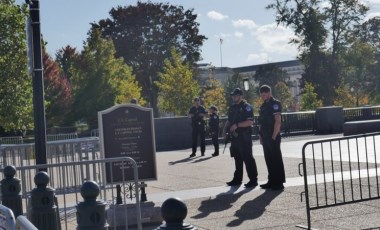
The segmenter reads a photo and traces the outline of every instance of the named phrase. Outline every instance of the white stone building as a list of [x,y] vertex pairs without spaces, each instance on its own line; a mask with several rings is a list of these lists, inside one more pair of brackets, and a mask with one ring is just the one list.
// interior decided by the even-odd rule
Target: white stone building
[[250,79],[254,79],[252,78],[259,67],[265,65],[274,65],[287,73],[289,78],[288,81],[292,83],[291,89],[290,89],[294,97],[296,102],[299,102],[300,96],[300,80],[304,71],[304,67],[299,60],[292,60],[288,61],[247,66],[234,68],[224,67],[216,67],[209,64],[198,64],[198,72],[199,70],[201,84],[205,84],[208,79],[213,78],[220,81],[223,85],[227,78],[237,73],[243,77],[247,77]]

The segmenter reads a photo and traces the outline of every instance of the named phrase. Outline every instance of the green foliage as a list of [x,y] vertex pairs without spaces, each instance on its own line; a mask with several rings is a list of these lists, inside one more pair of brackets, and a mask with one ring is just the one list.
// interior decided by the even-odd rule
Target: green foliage
[[163,72],[159,74],[159,80],[154,82],[160,91],[159,95],[160,97],[160,110],[177,115],[182,116],[187,114],[189,107],[189,103],[191,103],[193,98],[199,95],[200,90],[199,85],[197,81],[193,79],[193,75],[190,66],[183,61],[180,54],[173,48],[171,51],[171,58],[164,61],[165,65],[164,64]]
[[342,106],[345,108],[355,107],[355,97],[353,93],[350,89],[348,85],[345,85],[336,89],[336,93],[337,97],[334,100],[334,105],[338,106]]
[[314,86],[310,83],[306,82],[305,85],[303,93],[301,96],[301,98],[300,109],[303,111],[311,110],[315,110],[317,108],[322,106],[323,105],[321,100],[317,99],[317,95],[314,91]]
[[312,83],[314,86],[319,98],[323,100],[325,104],[331,105],[336,95],[335,89],[341,85],[343,81],[342,54],[346,47],[350,46],[349,35],[360,22],[369,9],[358,0],[330,0],[326,2],[326,7],[320,7],[321,1],[315,0],[279,0],[275,3],[271,4],[266,8],[277,10],[276,22],[293,28],[297,37],[291,41],[299,46],[300,58],[305,66],[305,73],[303,76],[303,81]]
[[209,79],[206,85],[206,86],[203,91],[203,97],[202,95],[204,105],[207,109],[208,108],[212,105],[216,106],[220,115],[226,114],[227,108],[227,101],[226,103],[224,88],[222,88],[220,83],[219,81],[214,79]]
[[19,6],[15,5],[13,0],[1,1],[0,2],[0,83],[0,126],[6,131],[23,131],[33,128],[32,98],[32,80],[27,71],[27,61],[25,23],[25,19],[28,14],[27,9],[25,5]]
[[274,95],[273,96],[282,102],[283,111],[287,111],[292,105],[294,100],[291,92],[289,89],[289,88],[284,82],[280,81],[275,86],[275,90],[276,94]]
[[108,40],[102,38],[99,31],[93,33],[88,39],[80,58],[80,62],[76,63],[75,69],[72,75],[72,81],[74,93],[73,114],[72,121],[85,121],[91,126],[97,124],[97,112],[104,110],[118,103],[127,103],[133,98],[137,98],[140,104],[144,104],[144,101],[141,97],[140,92],[141,88],[137,84],[130,68],[123,62],[122,58],[115,58],[115,50],[112,41]]
[[163,72],[164,60],[170,58],[171,54],[170,49],[173,47],[183,55],[185,61],[191,66],[201,59],[200,49],[206,37],[199,34],[199,25],[196,21],[197,15],[193,13],[193,10],[186,10],[181,6],[175,6],[168,3],[157,3],[137,1],[136,5],[119,6],[110,10],[110,19],[101,20],[97,23],[92,24],[92,34],[95,29],[100,29],[104,37],[112,39],[116,49],[116,56],[124,58],[125,63],[132,67],[138,81],[143,88],[143,94],[150,104],[154,111],[154,115],[158,116],[159,113],[157,105],[158,87],[153,83],[159,79],[158,73]]
[[266,64],[264,65],[260,65],[257,70],[254,76],[255,81],[260,85],[258,86],[265,85],[263,84],[268,85],[271,87],[273,96],[276,96],[276,87],[277,83],[281,81],[285,83],[289,76],[286,71],[284,71],[273,64]]
[[244,97],[248,102],[248,103],[252,104],[255,99],[258,95],[258,93],[257,86],[256,88],[254,84],[253,86],[252,76],[247,77],[245,76],[240,75],[239,73],[235,73],[235,74],[227,78],[226,83],[225,81],[224,87],[225,97],[228,104],[229,105],[233,104],[232,103],[232,99],[230,94],[235,88],[239,88],[244,89],[244,79],[247,79],[249,83],[249,89],[248,91],[244,91]]
[[64,76],[66,76],[69,81],[71,80],[72,76],[72,68],[76,65],[74,64],[80,61],[80,55],[81,54],[77,53],[76,48],[74,48],[69,45],[59,50],[56,54],[55,61],[59,64],[60,70]]

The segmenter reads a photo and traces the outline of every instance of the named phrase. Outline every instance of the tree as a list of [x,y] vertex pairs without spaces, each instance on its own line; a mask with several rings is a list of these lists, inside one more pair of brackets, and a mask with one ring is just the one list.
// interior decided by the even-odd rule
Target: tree
[[303,111],[310,110],[314,110],[317,108],[323,106],[322,101],[317,98],[317,94],[314,91],[314,87],[311,83],[305,82],[305,87],[301,97],[300,109]]
[[371,91],[373,78],[372,74],[376,74],[371,72],[372,67],[376,64],[376,57],[375,59],[376,52],[374,48],[369,44],[359,40],[355,40],[352,44],[346,51],[343,55],[344,63],[344,71],[343,73],[345,81],[345,85],[347,85],[352,93],[355,94],[356,102],[356,106],[359,106],[363,98],[367,98]]
[[252,76],[243,76],[239,73],[235,73],[235,74],[227,78],[226,83],[225,81],[224,87],[225,97],[228,104],[229,105],[233,104],[232,103],[232,99],[230,94],[235,88],[239,88],[244,89],[244,80],[248,80],[249,85],[249,89],[248,91],[244,91],[244,97],[247,102],[251,104],[253,103],[257,96],[258,91],[254,84],[253,85]]
[[276,94],[273,96],[282,102],[283,111],[287,111],[292,105],[294,100],[291,92],[289,89],[289,88],[284,82],[280,81],[275,86],[275,90]]
[[94,29],[99,29],[105,38],[109,38],[113,40],[116,50],[116,56],[124,58],[125,63],[132,67],[138,81],[142,87],[144,96],[150,103],[154,111],[154,117],[160,116],[157,105],[158,86],[153,83],[159,79],[158,73],[162,72],[164,64],[164,60],[170,58],[171,53],[170,50],[173,47],[183,55],[185,61],[191,66],[201,59],[200,49],[206,37],[199,34],[199,25],[196,21],[197,15],[193,13],[193,10],[186,10],[181,6],[174,6],[169,4],[138,1],[135,6],[130,5],[125,7],[119,6],[110,10],[110,18],[92,24],[91,34]]
[[170,113],[174,113],[174,115],[186,115],[193,98],[199,95],[200,90],[199,85],[197,81],[193,79],[193,74],[189,65],[184,62],[181,58],[181,54],[173,48],[171,51],[171,58],[164,61],[164,65],[163,72],[159,74],[159,79],[154,82],[156,86],[159,90],[160,102],[160,110]]
[[6,131],[24,131],[33,128],[33,123],[32,82],[27,70],[27,51],[26,44],[25,21],[28,12],[25,4],[20,6],[15,5],[14,0],[2,0],[0,3],[0,74],[0,123],[2,128]]
[[350,89],[348,85],[345,85],[336,89],[336,93],[337,97],[334,100],[334,105],[338,106],[342,106],[345,108],[355,107],[355,98]]
[[320,82],[327,77],[325,73],[327,60],[324,52],[326,39],[328,34],[327,29],[323,26],[326,19],[325,16],[319,7],[320,1],[316,0],[297,0],[292,1],[286,0],[279,0],[267,6],[267,9],[272,9],[276,10],[276,20],[277,24],[282,24],[290,27],[294,30],[295,38],[291,39],[290,42],[297,45],[300,53],[299,57],[305,67],[305,72],[302,77],[301,82],[301,87],[305,86],[304,82],[309,82],[313,84],[320,98],[326,98],[328,93],[328,85]]
[[60,125],[64,124],[66,117],[70,111],[73,99],[71,85],[65,75],[62,75],[59,67],[58,63],[53,60],[46,52],[43,52],[44,82],[45,93],[46,115],[46,121],[48,126]]
[[316,87],[316,91],[325,104],[332,104],[335,94],[335,89],[342,84],[342,70],[341,66],[343,62],[340,55],[344,48],[348,45],[347,38],[350,33],[353,29],[360,21],[369,9],[357,0],[328,0],[325,8],[320,7],[321,1],[317,0],[277,0],[275,4],[270,4],[267,8],[276,10],[277,14],[276,21],[287,26],[291,26],[294,30],[299,39],[294,39],[291,41],[299,45],[300,57],[305,66],[305,73],[303,76],[305,82],[307,81],[311,83]]
[[266,64],[264,65],[260,65],[255,73],[254,78],[255,80],[260,86],[265,84],[271,87],[273,96],[274,95],[276,95],[276,84],[281,81],[285,83],[289,77],[289,76],[286,71],[283,70],[277,67],[276,65],[272,64]]
[[59,65],[61,71],[63,75],[67,77],[68,81],[70,81],[72,77],[72,69],[75,65],[76,62],[77,64],[80,60],[80,55],[76,50],[76,48],[74,48],[69,45],[57,51],[56,55],[55,60]]
[[213,79],[209,79],[206,85],[206,86],[203,91],[203,96],[204,100],[203,101],[205,107],[208,108],[212,105],[216,106],[218,109],[219,114],[226,114],[227,108],[227,104],[226,102],[224,88],[221,87],[221,83],[217,80]]
[[379,76],[380,70],[380,17],[374,17],[365,22],[359,26],[357,26],[353,33],[352,37],[358,40],[362,43],[367,44],[372,47],[373,52],[369,53],[374,59],[374,64],[368,67],[369,75],[366,80],[367,82],[365,91],[370,95],[370,103],[378,104],[380,101],[380,74]]
[[80,58],[81,60],[75,67],[75,71],[72,78],[72,82],[74,91],[73,116],[73,121],[85,121],[91,126],[96,126],[97,122],[97,112],[108,108],[118,103],[124,103],[128,102],[133,98],[137,98],[140,104],[144,104],[144,100],[141,97],[140,92],[141,88],[137,84],[130,68],[123,62],[122,58],[115,58],[115,50],[112,41],[102,38],[99,31],[91,34],[86,43]]
[[372,47],[376,49],[379,54],[380,50],[380,17],[376,16],[361,24],[356,26],[352,33],[352,37],[358,39],[363,42],[370,44]]

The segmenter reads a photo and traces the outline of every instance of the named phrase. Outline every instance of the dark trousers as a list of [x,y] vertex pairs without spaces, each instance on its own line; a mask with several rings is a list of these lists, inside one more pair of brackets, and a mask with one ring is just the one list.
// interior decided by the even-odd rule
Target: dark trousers
[[252,154],[252,141],[251,136],[247,134],[248,135],[242,135],[235,139],[232,139],[231,144],[230,150],[231,154],[235,161],[235,170],[234,174],[233,181],[242,182],[243,176],[243,164],[244,162],[245,166],[249,180],[252,181],[257,181],[257,168],[255,160]]
[[268,183],[272,184],[273,185],[279,185],[285,182],[285,172],[284,167],[281,150],[280,148],[281,138],[279,134],[276,139],[277,140],[274,140],[270,137],[264,137],[262,140],[263,147],[265,160],[267,166],[268,172]]
[[214,135],[211,135],[212,141],[212,145],[213,143],[214,149],[216,154],[219,154],[219,142],[217,133],[216,135],[212,134]]
[[200,143],[201,153],[204,153],[205,151],[205,128],[204,124],[200,124],[202,125],[193,125],[192,130],[192,153],[196,153],[197,145],[197,141],[199,135],[200,138]]

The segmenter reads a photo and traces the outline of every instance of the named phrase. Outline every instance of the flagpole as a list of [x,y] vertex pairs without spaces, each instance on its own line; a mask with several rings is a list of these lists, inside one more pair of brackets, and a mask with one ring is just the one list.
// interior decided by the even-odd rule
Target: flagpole
[[221,68],[223,66],[222,63],[222,46],[223,40],[224,39],[220,38],[220,56],[221,64]]

